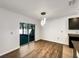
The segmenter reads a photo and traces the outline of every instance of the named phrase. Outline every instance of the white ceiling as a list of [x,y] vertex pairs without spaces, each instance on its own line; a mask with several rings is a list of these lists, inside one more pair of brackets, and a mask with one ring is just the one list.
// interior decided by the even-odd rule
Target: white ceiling
[[75,5],[69,6],[68,1],[70,0],[0,0],[0,3],[1,7],[5,8],[14,12],[19,13],[31,18],[36,19],[41,19],[42,17],[40,13],[42,12],[46,12],[47,13],[46,16],[48,18],[55,18],[60,17],[66,15],[73,14],[73,10],[74,6]]

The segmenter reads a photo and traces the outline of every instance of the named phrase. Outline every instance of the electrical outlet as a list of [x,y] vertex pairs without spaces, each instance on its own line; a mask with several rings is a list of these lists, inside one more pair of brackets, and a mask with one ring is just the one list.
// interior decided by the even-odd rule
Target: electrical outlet
[[61,33],[63,33],[63,30],[61,30]]
[[57,39],[60,39],[58,36]]
[[13,35],[13,32],[10,32],[11,35]]

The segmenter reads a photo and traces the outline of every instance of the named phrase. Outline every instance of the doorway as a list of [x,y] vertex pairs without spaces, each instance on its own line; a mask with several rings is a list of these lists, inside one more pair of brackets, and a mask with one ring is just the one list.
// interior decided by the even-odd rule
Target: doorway
[[23,45],[35,40],[35,24],[31,24],[23,23],[24,22],[20,23],[19,34],[20,32],[20,45]]

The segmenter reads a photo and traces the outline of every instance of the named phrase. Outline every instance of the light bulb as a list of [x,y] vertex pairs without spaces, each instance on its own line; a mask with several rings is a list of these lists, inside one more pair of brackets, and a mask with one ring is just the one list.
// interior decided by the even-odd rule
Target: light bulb
[[41,19],[41,26],[44,26],[46,22],[46,18],[45,17],[42,21]]

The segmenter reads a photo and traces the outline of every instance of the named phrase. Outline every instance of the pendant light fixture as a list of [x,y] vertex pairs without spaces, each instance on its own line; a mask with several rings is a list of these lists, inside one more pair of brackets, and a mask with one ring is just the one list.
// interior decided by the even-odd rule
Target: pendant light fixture
[[44,26],[46,22],[46,17],[45,19],[46,12],[41,12],[41,14],[43,17],[43,19],[41,21],[41,26]]

